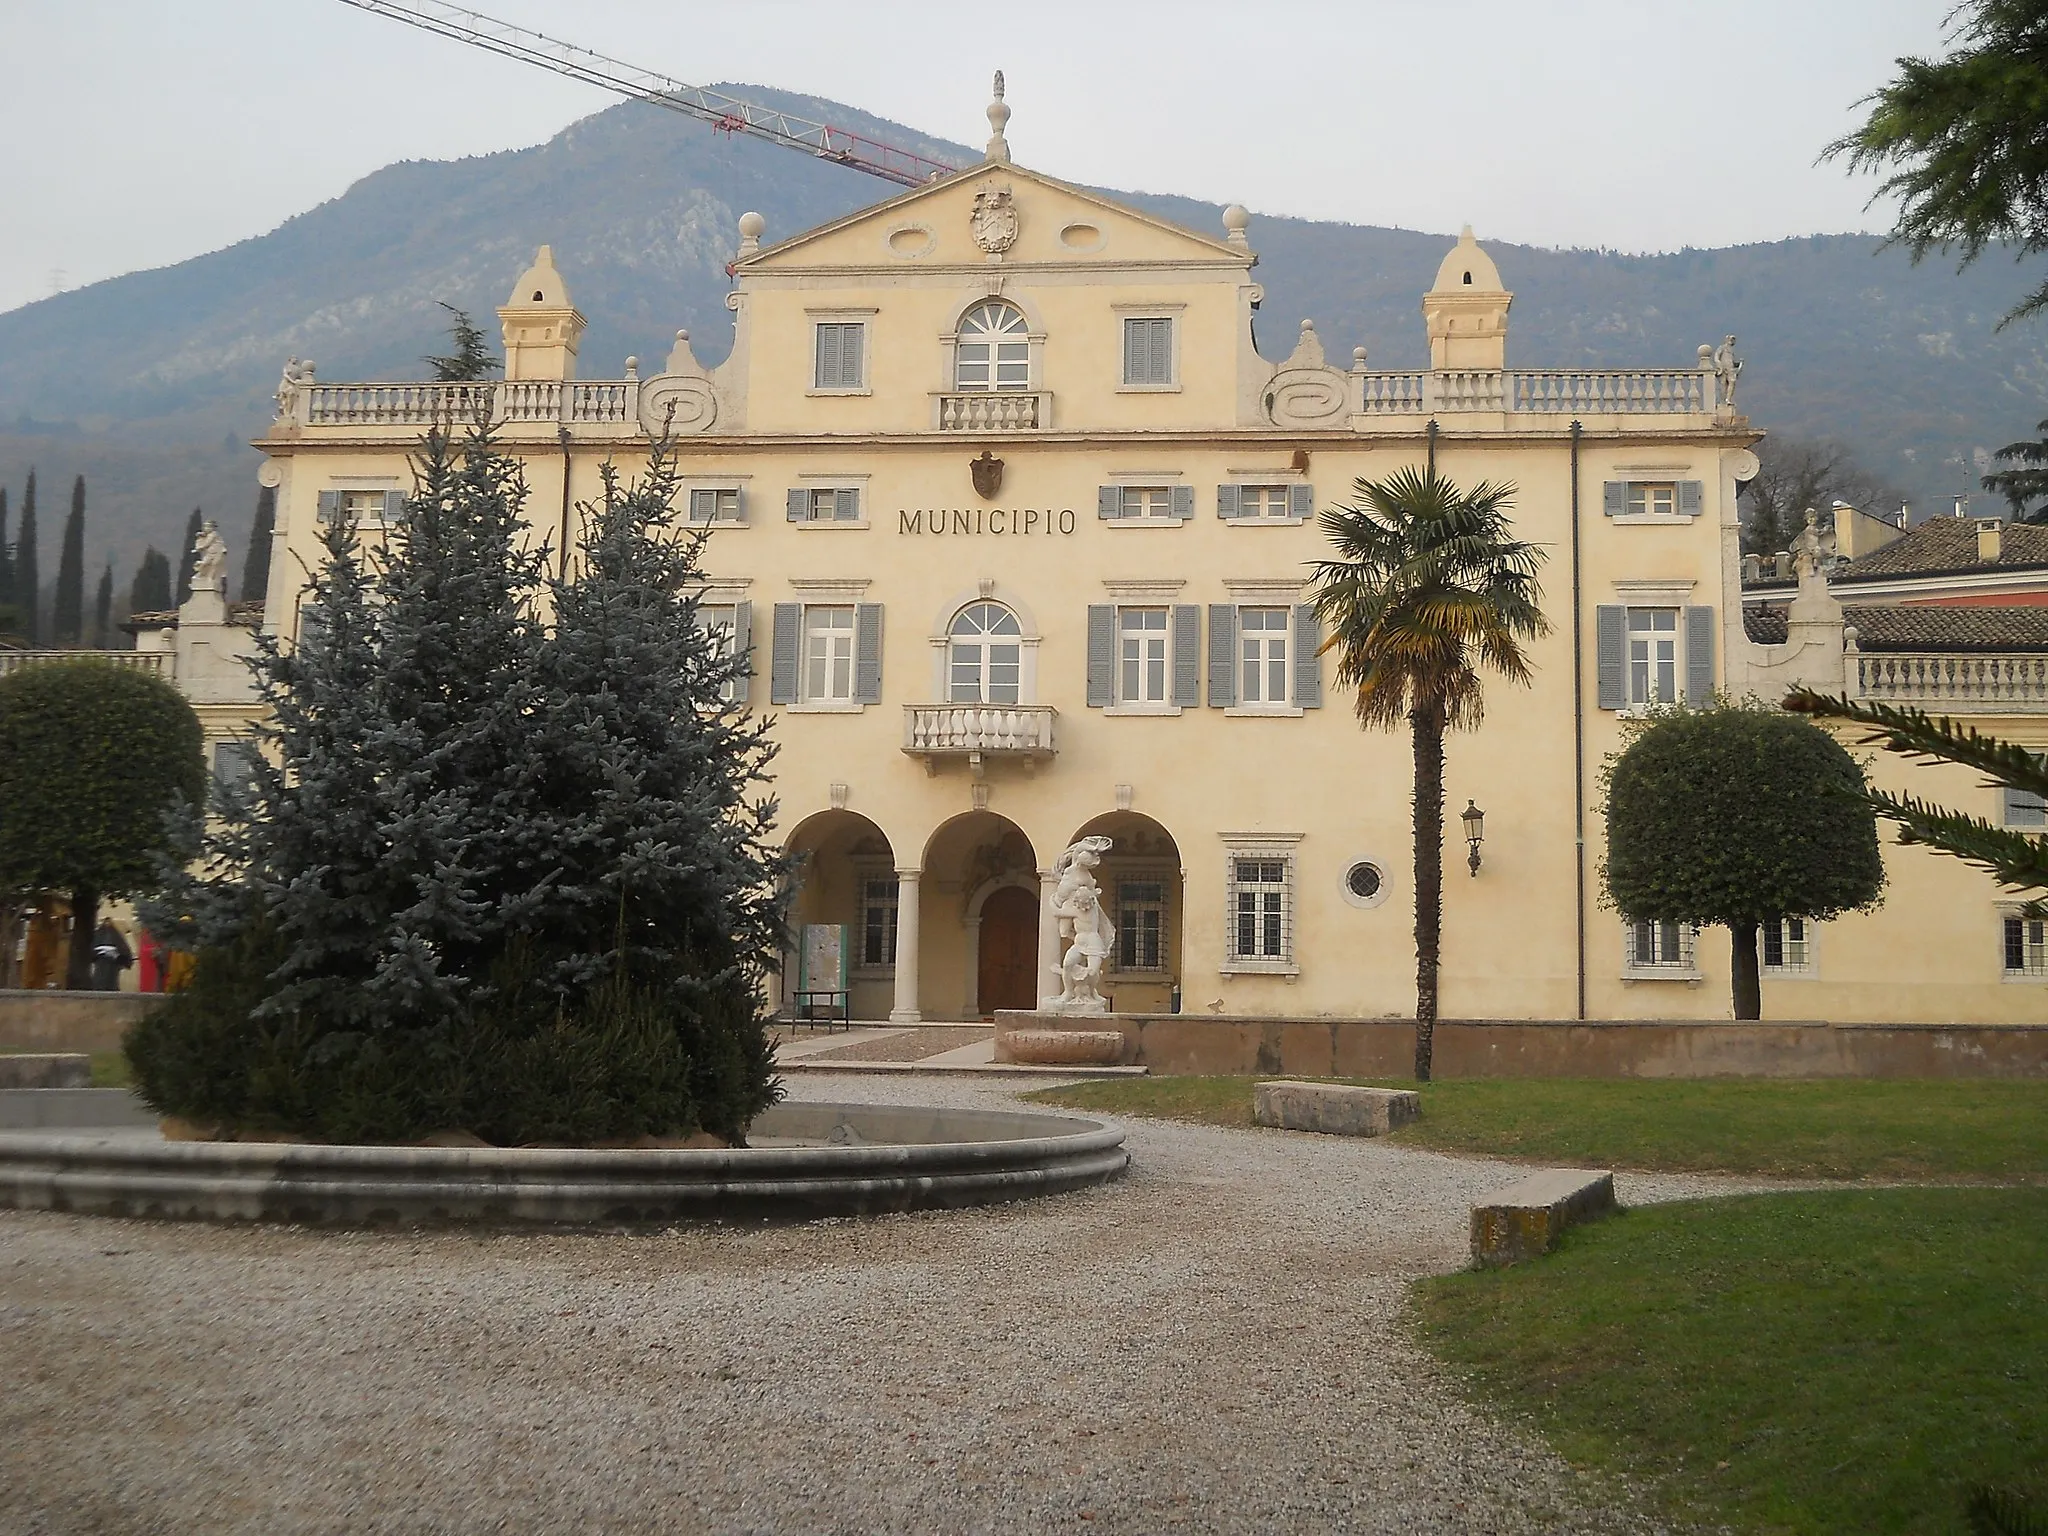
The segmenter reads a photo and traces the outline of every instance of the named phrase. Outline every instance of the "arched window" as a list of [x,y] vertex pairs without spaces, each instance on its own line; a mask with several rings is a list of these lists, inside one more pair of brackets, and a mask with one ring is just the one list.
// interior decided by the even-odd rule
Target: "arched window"
[[971,309],[959,324],[956,348],[956,389],[963,391],[1021,391],[1029,388],[1029,349],[1026,318],[1015,306],[998,300],[987,300]]
[[1017,704],[1020,700],[1022,646],[1020,622],[1010,610],[994,601],[972,603],[958,614],[949,629],[948,666],[948,703]]

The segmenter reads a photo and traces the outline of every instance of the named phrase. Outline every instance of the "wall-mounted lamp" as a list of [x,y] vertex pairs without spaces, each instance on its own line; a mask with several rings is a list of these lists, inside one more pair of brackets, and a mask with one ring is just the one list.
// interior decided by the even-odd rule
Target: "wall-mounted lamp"
[[1461,815],[1461,820],[1468,847],[1468,870],[1475,878],[1481,866],[1481,848],[1484,832],[1484,812],[1468,797],[1468,805]]

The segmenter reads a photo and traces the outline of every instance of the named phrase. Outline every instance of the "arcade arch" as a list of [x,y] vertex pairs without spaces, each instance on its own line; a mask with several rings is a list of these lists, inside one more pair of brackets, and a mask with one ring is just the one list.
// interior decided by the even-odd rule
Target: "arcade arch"
[[1116,941],[1103,974],[1102,989],[1114,1012],[1159,1013],[1173,1011],[1181,977],[1184,880],[1180,850],[1168,829],[1150,817],[1132,811],[1114,811],[1092,818],[1074,832],[1069,842],[1096,835],[1110,838],[1112,846],[1094,873],[1116,931]]
[[886,835],[874,822],[853,812],[833,808],[807,817],[792,830],[784,846],[799,857],[790,917],[793,951],[785,959],[782,986],[784,1007],[798,1005],[798,992],[836,989],[843,969],[851,1019],[886,1020],[893,1010],[900,929],[900,892],[894,852]]

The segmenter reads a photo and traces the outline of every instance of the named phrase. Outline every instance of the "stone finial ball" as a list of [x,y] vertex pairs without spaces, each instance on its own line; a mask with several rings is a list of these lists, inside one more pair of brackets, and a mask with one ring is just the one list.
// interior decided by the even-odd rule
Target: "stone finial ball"
[[1233,203],[1224,209],[1222,215],[1222,222],[1226,230],[1232,233],[1242,233],[1248,226],[1250,216],[1247,209],[1241,205]]
[[755,211],[748,211],[742,214],[738,222],[738,229],[743,238],[758,239],[765,230],[766,222],[763,215]]
[[679,329],[676,333],[675,339],[679,342],[687,342],[689,339],[689,333],[687,329]]

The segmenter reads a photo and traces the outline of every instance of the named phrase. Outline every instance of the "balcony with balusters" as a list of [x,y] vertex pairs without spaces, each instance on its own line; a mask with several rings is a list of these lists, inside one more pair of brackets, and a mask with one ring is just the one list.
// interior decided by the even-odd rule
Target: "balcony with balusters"
[[275,429],[320,429],[323,436],[414,438],[437,424],[459,430],[481,419],[516,436],[540,428],[551,438],[558,427],[572,428],[578,436],[629,437],[642,431],[638,413],[641,379],[631,374],[619,380],[516,380],[449,383],[423,382],[305,383],[281,396]]
[[1011,760],[1032,767],[1055,756],[1054,725],[1058,710],[1046,705],[905,704],[903,752],[923,760],[928,774],[935,774],[946,759],[966,760],[978,778],[990,761]]
[[1360,366],[1350,371],[1352,425],[1368,432],[1396,417],[1421,418],[1488,413],[1532,419],[1526,424],[1555,432],[1558,417],[1711,416],[1720,404],[1718,381],[1712,369],[1471,369],[1369,371]]

